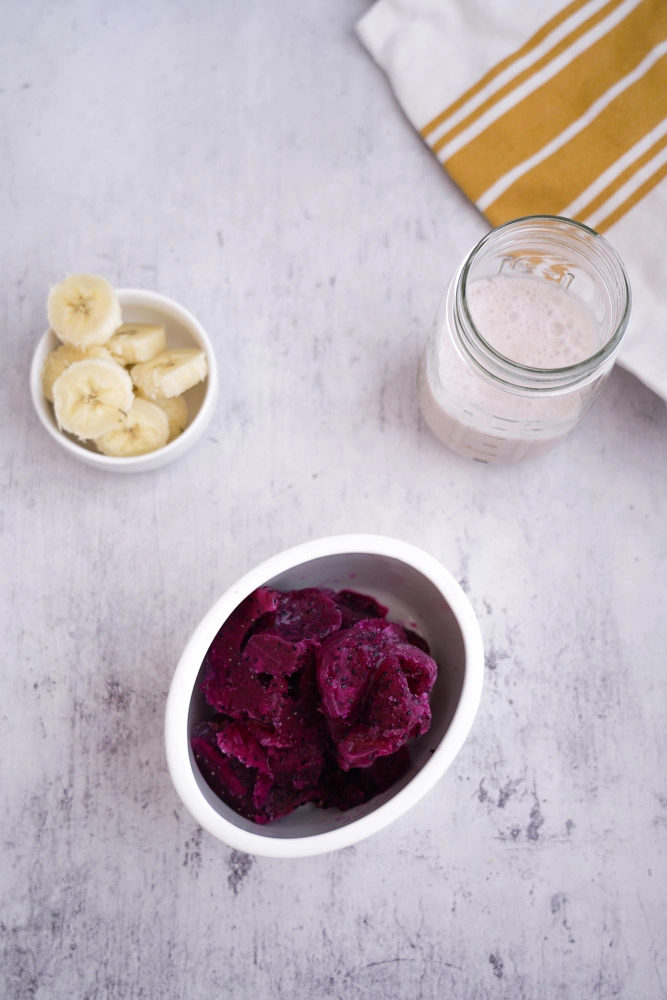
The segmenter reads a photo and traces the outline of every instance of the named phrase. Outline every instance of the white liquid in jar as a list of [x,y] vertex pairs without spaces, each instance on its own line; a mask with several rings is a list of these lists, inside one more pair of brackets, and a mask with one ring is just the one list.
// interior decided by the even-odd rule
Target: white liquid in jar
[[468,285],[467,296],[469,311],[475,325],[485,339],[498,353],[521,365],[544,369],[552,369],[573,365],[585,360],[597,351],[599,344],[598,328],[588,308],[558,283],[536,278],[511,278],[500,276],[478,279]]
[[[522,395],[507,391],[487,381],[469,364],[462,359],[444,328],[439,334],[443,339],[438,351],[423,358],[419,376],[419,399],[424,419],[439,439],[453,450],[483,462],[513,462],[545,452],[567,435],[579,420],[585,401],[578,389],[558,395]],[[470,314],[480,334],[499,354],[522,365],[546,370],[574,365],[592,356],[601,347],[599,328],[593,315],[583,302],[558,283],[539,278],[498,276],[474,280],[467,287],[467,298]]]

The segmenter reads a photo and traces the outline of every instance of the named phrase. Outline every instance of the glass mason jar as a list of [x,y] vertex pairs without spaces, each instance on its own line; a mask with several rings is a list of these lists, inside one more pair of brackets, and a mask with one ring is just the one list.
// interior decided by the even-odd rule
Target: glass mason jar
[[456,273],[441,304],[422,358],[418,376],[419,401],[424,419],[436,436],[453,451],[483,463],[512,463],[541,454],[566,437],[594,401],[612,367],[629,319],[631,296],[627,275],[618,254],[602,236],[579,222],[555,216],[533,216],[506,223],[491,231],[477,244]]

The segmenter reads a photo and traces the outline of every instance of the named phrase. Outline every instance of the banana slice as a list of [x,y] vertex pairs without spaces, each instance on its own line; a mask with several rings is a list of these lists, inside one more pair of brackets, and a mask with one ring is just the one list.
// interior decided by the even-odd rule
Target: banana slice
[[166,413],[156,404],[141,398],[136,398],[131,408],[118,425],[95,441],[97,448],[104,454],[115,457],[129,457],[146,454],[162,447],[167,443],[169,436],[169,421]]
[[112,360],[111,355],[103,346],[92,346],[86,349],[77,348],[66,344],[61,344],[58,348],[50,352],[45,359],[42,371],[42,387],[45,398],[53,403],[53,385],[58,377],[73,363],[91,358],[101,358]]
[[129,412],[134,400],[132,381],[127,372],[114,361],[101,358],[78,361],[72,364],[57,378],[53,385],[54,411],[60,428],[84,440],[97,438],[111,430]]
[[170,442],[180,435],[184,430],[187,424],[188,414],[188,409],[186,401],[182,395],[168,398],[159,398],[154,400],[154,405],[158,406],[166,413],[169,424],[169,437],[168,442]]
[[70,345],[80,347],[106,343],[122,322],[121,308],[114,289],[107,280],[97,275],[80,274],[70,276],[50,290],[47,305],[49,323],[59,338]]
[[112,356],[123,365],[133,365],[150,361],[166,349],[166,339],[164,326],[145,323],[124,323],[113,335],[107,345]]
[[175,397],[183,393],[207,377],[208,370],[206,356],[203,351],[195,349],[176,349],[162,353],[150,361],[134,366],[131,371],[132,381],[143,396],[150,400]]

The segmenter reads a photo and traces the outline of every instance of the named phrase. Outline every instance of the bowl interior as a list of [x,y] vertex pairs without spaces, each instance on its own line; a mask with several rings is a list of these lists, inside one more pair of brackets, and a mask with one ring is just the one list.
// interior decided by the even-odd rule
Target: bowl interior
[[[201,348],[206,352],[210,368],[214,361],[211,350],[196,322],[186,311],[170,300],[156,294],[139,290],[119,289],[117,293],[121,305],[123,322],[143,322],[164,324],[168,350],[183,348]],[[83,441],[58,428],[52,405],[44,398],[41,387],[41,371],[47,355],[62,343],[52,331],[47,331],[39,344],[34,358],[32,372],[32,393],[34,402],[43,423],[59,437],[101,459],[104,464],[141,461],[147,456],[131,459],[117,459],[101,456],[92,442]],[[183,394],[188,408],[188,419],[184,434],[193,423],[202,407],[213,376],[209,370],[209,377]],[[177,443],[172,441],[162,451]]]
[[[418,570],[396,558],[370,553],[342,553],[312,559],[265,581],[266,585],[282,590],[316,587],[354,590],[372,595],[389,608],[389,618],[416,630],[426,639],[438,667],[438,676],[431,695],[432,723],[428,732],[411,745],[411,768],[402,779],[385,792],[366,803],[343,812],[337,809],[320,809],[311,804],[303,806],[291,814],[265,826],[246,820],[220,800],[201,775],[190,747],[190,765],[201,793],[216,812],[227,821],[242,830],[270,838],[307,837],[325,833],[349,825],[388,801],[404,788],[429,761],[448,730],[461,696],[465,672],[465,645],[461,629],[454,613],[438,588]],[[194,724],[213,715],[200,690],[204,672],[202,667],[198,673],[190,703],[188,718],[188,748]]]

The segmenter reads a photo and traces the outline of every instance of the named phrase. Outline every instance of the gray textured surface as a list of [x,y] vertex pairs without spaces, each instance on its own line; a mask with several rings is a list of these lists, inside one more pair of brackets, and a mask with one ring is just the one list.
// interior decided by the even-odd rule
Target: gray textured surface
[[[623,370],[615,370],[598,404],[568,442],[536,464],[496,470],[467,463],[441,449],[419,421],[413,386],[417,359],[445,281],[485,225],[454,189],[400,115],[384,79],[351,32],[367,2],[77,2],[20,4],[6,4],[0,46],[3,374],[1,464],[2,817],[0,994],[10,1000],[246,998],[311,999],[666,998],[667,717],[667,412],[663,403]],[[309,537],[358,529],[395,535],[428,549],[457,575],[479,614],[487,650],[486,687],[474,731],[453,768],[421,804],[387,831],[342,853],[299,862],[256,860],[234,853],[200,831],[176,798],[163,762],[162,717],[171,673],[193,625],[239,574],[272,553]],[[28,392],[29,355],[45,326],[45,292],[66,270],[101,271],[119,285],[155,288],[192,308],[214,339],[222,371],[221,402],[207,439],[176,465],[132,479],[96,473],[59,452],[32,414]]]

